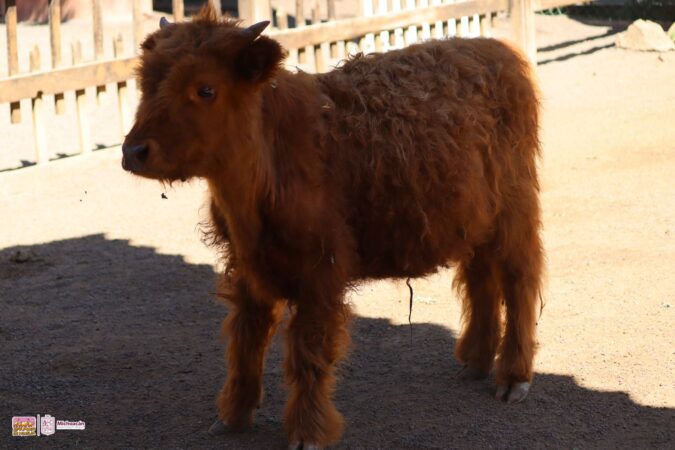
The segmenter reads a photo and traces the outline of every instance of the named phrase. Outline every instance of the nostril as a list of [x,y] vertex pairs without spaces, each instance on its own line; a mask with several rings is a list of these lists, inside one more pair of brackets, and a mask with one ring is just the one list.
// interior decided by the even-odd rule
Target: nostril
[[143,162],[147,159],[149,152],[149,148],[146,144],[139,149],[138,148],[137,157],[139,161]]
[[149,147],[145,144],[131,144],[133,145],[123,144],[122,147],[123,156],[122,161],[122,165],[123,169],[128,171],[139,172],[143,170],[149,154]]
[[148,146],[143,144],[126,145],[126,144],[122,146],[123,157],[131,159],[135,159],[143,163],[147,158],[149,151]]

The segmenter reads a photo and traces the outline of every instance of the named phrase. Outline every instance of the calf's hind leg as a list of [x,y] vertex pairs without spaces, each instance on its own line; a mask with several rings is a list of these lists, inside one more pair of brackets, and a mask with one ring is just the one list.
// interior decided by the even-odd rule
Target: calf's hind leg
[[519,239],[514,239],[512,248],[507,251],[502,270],[502,280],[506,309],[505,333],[499,351],[496,368],[497,392],[496,396],[511,403],[523,400],[528,393],[533,374],[533,360],[536,349],[536,337],[537,305],[540,299],[541,280],[543,263],[543,253],[538,231],[537,223],[522,227],[523,231]]
[[465,365],[460,375],[464,379],[477,379],[486,377],[492,368],[500,337],[501,274],[498,262],[490,246],[482,246],[475,250],[473,258],[460,264],[455,281],[460,287],[462,292],[464,329],[459,339],[455,349],[456,358]]
[[221,434],[228,428],[232,430],[241,430],[252,426],[255,411],[263,395],[262,382],[264,355],[283,313],[283,301],[264,301],[253,298],[243,281],[235,282],[232,293],[227,298],[230,304],[230,310],[223,324],[223,333],[228,341],[227,349],[228,373],[226,381],[217,400],[219,419],[208,431],[212,434]]

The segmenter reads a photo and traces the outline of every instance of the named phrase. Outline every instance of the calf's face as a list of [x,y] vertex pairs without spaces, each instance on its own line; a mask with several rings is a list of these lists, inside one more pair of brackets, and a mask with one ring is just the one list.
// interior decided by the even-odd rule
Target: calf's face
[[276,41],[259,36],[269,22],[262,22],[247,28],[241,28],[233,21],[218,21],[215,17],[198,17],[190,23],[170,24],[163,19],[159,30],[149,36],[142,45],[141,63],[137,73],[142,96],[137,112],[135,123],[122,145],[122,166],[126,170],[140,176],[167,181],[184,180],[191,177],[207,177],[230,160],[235,161],[239,138],[251,133],[252,120],[259,89],[274,73],[283,58],[283,51]]

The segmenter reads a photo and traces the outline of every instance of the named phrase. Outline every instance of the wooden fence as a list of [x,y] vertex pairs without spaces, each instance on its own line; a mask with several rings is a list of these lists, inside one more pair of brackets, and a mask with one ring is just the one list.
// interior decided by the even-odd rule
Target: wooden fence
[[[350,54],[386,51],[406,46],[422,40],[456,35],[464,37],[489,36],[493,18],[498,12],[509,11],[515,33],[514,38],[534,61],[536,49],[534,38],[534,11],[575,3],[580,0],[466,0],[448,3],[454,0],[362,0],[362,17],[335,20],[335,0],[326,0],[327,20],[320,20],[316,0],[310,9],[305,9],[310,0],[295,0],[295,11],[286,11],[280,7],[273,11],[268,0],[239,0],[240,16],[247,22],[275,18],[274,25],[267,33],[290,51],[286,66],[292,70],[299,69],[309,72],[322,72],[328,70]],[[48,161],[47,142],[45,138],[46,121],[43,105],[45,95],[53,95],[56,115],[65,112],[64,92],[74,91],[80,153],[89,153],[92,147],[85,89],[96,85],[96,96],[100,99],[109,84],[116,86],[122,136],[129,128],[133,118],[127,83],[133,79],[138,56],[122,57],[124,44],[121,35],[114,39],[114,59],[105,59],[103,49],[103,24],[100,0],[93,0],[92,14],[94,53],[94,61],[82,61],[82,44],[78,41],[72,43],[72,64],[66,66],[61,56],[62,47],[59,0],[50,0],[49,19],[51,58],[50,68],[43,67],[40,49],[36,46],[30,53],[30,73],[19,73],[17,45],[16,1],[8,0],[5,13],[7,39],[8,77],[0,79],[0,104],[9,103],[11,124],[22,121],[21,100],[31,98],[30,109],[35,139],[35,158],[38,165]],[[133,0],[133,47],[137,50],[143,37],[141,11],[141,0]],[[184,0],[173,0],[174,21],[184,20]],[[219,8],[221,0],[208,0]],[[289,28],[290,18],[296,27]]]

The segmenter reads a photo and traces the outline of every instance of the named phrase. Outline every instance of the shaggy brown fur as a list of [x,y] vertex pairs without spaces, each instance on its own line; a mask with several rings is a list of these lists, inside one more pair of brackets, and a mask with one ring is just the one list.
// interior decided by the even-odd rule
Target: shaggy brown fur
[[[496,358],[496,382],[506,386],[531,380],[535,340],[535,323],[542,265],[536,160],[538,151],[538,101],[526,61],[509,47],[492,39],[453,39],[429,42],[385,54],[355,57],[330,73],[320,75],[292,74],[280,67],[284,54],[277,41],[240,29],[234,21],[218,21],[208,8],[191,23],[169,25],[146,38],[139,75],[143,94],[136,121],[124,144],[124,168],[142,176],[169,181],[200,176],[208,180],[211,196],[212,235],[215,244],[228,252],[228,267],[221,285],[231,307],[223,328],[228,340],[228,376],[218,400],[221,420],[234,430],[250,426],[262,393],[263,356],[286,305],[293,311],[287,333],[286,377],[291,393],[285,412],[285,426],[291,443],[326,445],[338,441],[344,422],[331,401],[335,365],[347,348],[349,310],[344,301],[345,290],[355,281],[373,278],[426,276],[454,262],[458,267],[456,282],[463,294],[465,326],[455,351],[457,358],[478,374],[488,374]],[[502,331],[501,303],[505,304],[505,327]]]

